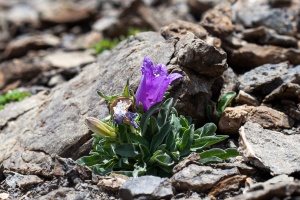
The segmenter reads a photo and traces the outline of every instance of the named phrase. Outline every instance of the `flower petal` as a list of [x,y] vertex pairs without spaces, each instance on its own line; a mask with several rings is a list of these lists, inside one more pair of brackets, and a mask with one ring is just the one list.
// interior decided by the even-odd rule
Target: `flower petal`
[[136,99],[136,107],[139,108],[139,106],[140,102],[143,106],[144,111],[146,111],[153,105],[158,102],[162,101],[162,99],[167,89],[168,85],[172,83],[175,79],[182,77],[182,75],[175,73],[168,75],[167,69],[166,65],[162,64],[158,64],[154,66],[152,61],[149,58],[145,57],[142,64],[142,75],[140,83],[135,95]]
[[134,126],[135,129],[139,128],[138,127],[137,123],[133,120],[139,115],[137,113],[133,113],[129,111],[125,114],[125,118],[128,119],[129,123],[130,121],[130,125]]
[[168,77],[169,79],[169,84],[170,84],[175,80],[179,78],[180,78],[184,77],[180,74],[178,73],[171,73],[171,75],[170,73]]

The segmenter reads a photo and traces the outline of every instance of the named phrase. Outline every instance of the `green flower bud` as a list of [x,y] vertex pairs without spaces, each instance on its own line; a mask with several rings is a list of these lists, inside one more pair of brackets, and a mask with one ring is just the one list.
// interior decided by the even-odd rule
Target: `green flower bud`
[[117,136],[114,128],[108,125],[100,120],[93,117],[88,117],[85,119],[85,123],[89,129],[98,135],[102,137],[106,137],[107,136],[111,137],[115,137]]

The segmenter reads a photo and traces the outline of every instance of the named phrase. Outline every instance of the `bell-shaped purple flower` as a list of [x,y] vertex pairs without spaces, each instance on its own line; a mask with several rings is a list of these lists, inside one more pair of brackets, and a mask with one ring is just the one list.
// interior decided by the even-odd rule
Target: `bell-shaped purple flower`
[[168,75],[167,68],[164,64],[157,64],[155,67],[153,63],[149,58],[145,57],[142,64],[142,75],[140,83],[135,95],[136,99],[136,105],[138,109],[140,103],[142,103],[144,111],[146,111],[153,105],[158,102],[162,101],[162,99],[167,89],[168,85],[170,85],[175,79],[183,77],[182,76],[182,75],[177,73],[173,73]]

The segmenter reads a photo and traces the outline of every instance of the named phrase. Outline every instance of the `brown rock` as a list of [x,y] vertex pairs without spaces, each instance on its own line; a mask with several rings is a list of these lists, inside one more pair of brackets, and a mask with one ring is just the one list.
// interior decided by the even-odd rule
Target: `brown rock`
[[189,22],[179,20],[167,26],[161,28],[160,32],[162,36],[166,39],[168,39],[172,37],[174,38],[175,37],[179,38],[183,35],[185,35],[188,31],[193,33],[197,38],[202,39],[202,40],[206,38],[208,34],[206,30],[201,26],[197,24]]
[[238,70],[247,69],[252,69],[258,66],[269,63],[273,64],[282,62],[287,61],[291,62],[290,63],[295,65],[300,64],[300,50],[296,49],[287,49],[279,47],[273,46],[260,46],[255,44],[249,43],[238,49],[232,49],[228,55],[228,62],[233,68]]
[[200,23],[208,32],[215,36],[219,37],[224,38],[234,31],[235,27],[233,23],[232,22],[232,11],[231,6],[228,2],[228,4],[221,4],[216,6],[212,9],[208,11],[204,14],[203,18]]
[[28,81],[35,77],[39,74],[44,70],[42,67],[28,61],[23,60],[19,59],[15,59],[11,61],[7,61],[0,64],[0,89],[4,88],[6,85],[14,83],[14,82],[22,80],[23,81]]
[[111,191],[118,191],[118,190],[128,179],[128,177],[120,174],[116,174],[112,173],[109,177],[101,177],[97,185],[97,186],[101,187],[106,190]]
[[216,199],[214,198],[219,197],[219,199],[221,195],[223,195],[221,198],[223,199],[225,194],[223,193],[235,191],[240,189],[241,185],[243,185],[247,176],[243,175],[236,175],[234,176],[233,176],[221,181],[215,186],[213,188],[209,193],[208,196],[212,199]]
[[275,100],[276,101],[283,99],[298,100],[296,101],[300,102],[300,85],[292,83],[286,83],[288,84],[283,84],[276,89],[271,93],[264,98],[263,103],[267,103]]
[[242,194],[231,198],[228,200],[260,200],[276,198],[277,199],[292,199],[300,195],[300,185],[294,178],[286,176],[287,175],[279,175],[267,181],[262,183],[258,183],[251,185],[249,189],[248,189]]
[[57,46],[60,44],[60,40],[58,37],[48,34],[44,34],[42,35],[23,36],[16,38],[17,39],[11,41],[6,47],[4,52],[3,53],[3,59],[6,59],[18,57],[25,55],[29,50],[34,50]]
[[21,188],[29,187],[33,185],[35,185],[39,183],[42,183],[43,181],[42,179],[35,175],[24,175],[12,172],[6,171],[4,172],[6,177],[5,182],[8,185],[12,188],[18,187]]
[[182,67],[191,69],[199,74],[215,77],[222,75],[227,68],[226,58],[227,56],[225,52],[221,49],[216,48],[213,46],[209,45],[202,40],[196,38],[192,33],[188,33],[180,39],[176,45],[177,51],[177,60],[172,60],[171,64],[177,64]]
[[297,41],[294,37],[282,35],[277,34],[275,30],[269,29],[263,26],[259,27],[251,29],[247,29],[242,32],[242,38],[247,41],[249,42],[256,43],[262,45],[272,45],[286,47],[297,47]]
[[239,106],[235,107],[228,107],[225,109],[219,122],[219,129],[222,133],[231,134],[237,134],[239,129],[244,123],[249,122],[257,123],[266,128],[272,129],[285,128],[291,128],[294,124],[293,120],[289,119],[289,117],[283,113],[275,110],[271,108],[264,106],[255,107],[251,106]]
[[45,22],[56,23],[60,24],[61,23],[74,23],[83,21],[87,20],[91,18],[93,13],[92,14],[91,9],[83,8],[85,7],[78,5],[73,4],[75,3],[56,1],[58,2],[45,3],[45,5],[41,6],[40,6],[39,10],[41,14],[41,21]]

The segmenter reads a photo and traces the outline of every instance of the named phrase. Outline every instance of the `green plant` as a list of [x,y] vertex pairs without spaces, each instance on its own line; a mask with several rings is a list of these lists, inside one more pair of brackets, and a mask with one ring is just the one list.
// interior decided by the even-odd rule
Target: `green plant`
[[6,93],[7,94],[0,95],[0,110],[3,109],[4,109],[5,105],[11,102],[16,101],[20,101],[31,95],[29,92],[22,92],[18,90],[11,90]]
[[96,44],[93,48],[95,49],[97,54],[99,54],[103,52],[105,50],[111,50],[113,48],[120,42],[119,39],[107,39],[105,38],[103,39]]
[[222,114],[227,106],[229,105],[236,96],[236,93],[234,92],[228,92],[221,96],[221,97],[217,103],[216,107],[212,106],[211,104],[206,106],[206,114],[208,118],[212,121],[216,123],[218,123],[219,119],[221,118]]
[[[139,129],[134,130],[128,125],[123,123],[116,127],[118,138],[106,137],[103,138],[96,134],[93,134],[94,141],[93,145],[93,149],[90,156],[86,156],[79,159],[77,163],[88,166],[92,169],[95,174],[106,175],[112,172],[112,171],[130,176],[152,175],[165,176],[170,176],[172,172],[173,167],[186,157],[192,152],[196,152],[200,154],[200,162],[204,164],[211,162],[219,162],[227,158],[238,155],[236,149],[231,148],[224,150],[216,148],[207,150],[210,146],[226,139],[229,136],[223,135],[216,135],[215,131],[218,128],[212,123],[207,123],[202,127],[195,130],[195,126],[192,122],[191,118],[179,115],[174,107],[172,107],[173,99],[171,98],[166,100],[163,104],[159,103],[155,104],[146,112],[140,116]],[[105,123],[112,124],[110,120]],[[158,114],[156,112],[159,107]]]
[[110,116],[102,121],[92,117],[86,117],[86,124],[94,133],[93,149],[88,156],[84,156],[76,161],[80,164],[85,165],[91,168],[95,174],[104,175],[114,172],[124,174],[129,176],[156,175],[164,177],[171,176],[174,166],[180,162],[192,152],[198,153],[201,159],[198,161],[204,164],[211,162],[219,162],[227,158],[238,155],[237,150],[232,148],[223,150],[218,148],[208,149],[212,145],[224,140],[229,137],[225,135],[216,135],[216,125],[212,123],[207,123],[203,127],[196,129],[190,117],[179,115],[174,107],[172,98],[162,101],[169,84],[176,79],[184,77],[177,73],[168,74],[166,66],[162,64],[155,66],[149,58],[145,57],[142,66],[142,76],[140,84],[134,96],[129,90],[129,85],[128,80],[122,94],[109,97],[98,91],[99,95],[110,103]]

